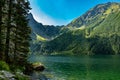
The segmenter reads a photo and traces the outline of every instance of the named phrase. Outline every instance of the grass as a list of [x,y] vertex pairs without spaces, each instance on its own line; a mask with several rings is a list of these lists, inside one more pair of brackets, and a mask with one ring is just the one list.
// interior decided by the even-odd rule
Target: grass
[[43,37],[37,34],[35,35],[37,36],[36,39],[38,41],[45,41],[48,40]]
[[3,70],[10,71],[10,69],[9,65],[5,62],[4,61],[0,61],[0,70]]

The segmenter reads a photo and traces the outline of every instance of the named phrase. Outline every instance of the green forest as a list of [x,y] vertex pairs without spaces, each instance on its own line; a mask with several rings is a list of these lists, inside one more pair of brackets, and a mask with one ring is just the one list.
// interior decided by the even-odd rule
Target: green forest
[[29,63],[27,61],[27,57],[28,55],[30,50],[29,49],[30,43],[28,42],[32,39],[30,37],[31,31],[30,27],[28,25],[28,21],[27,16],[29,13],[30,8],[30,4],[28,0],[0,0],[0,70],[4,70],[5,68],[5,70],[16,71],[17,68],[21,68],[21,70],[24,70],[25,66]]

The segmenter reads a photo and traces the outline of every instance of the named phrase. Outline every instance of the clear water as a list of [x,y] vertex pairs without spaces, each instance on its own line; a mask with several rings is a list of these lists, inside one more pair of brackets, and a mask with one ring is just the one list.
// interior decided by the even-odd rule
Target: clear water
[[[116,55],[118,56],[76,56],[78,57],[72,56],[73,57],[69,56],[65,57],[67,56],[35,56],[30,58],[29,60],[32,62],[41,62],[46,66],[46,70],[41,73],[41,72],[36,74],[42,74],[43,75],[49,79],[47,80],[120,80],[120,56]],[[42,79],[38,79],[41,80],[45,80],[44,78]],[[38,76],[40,75],[36,75]]]

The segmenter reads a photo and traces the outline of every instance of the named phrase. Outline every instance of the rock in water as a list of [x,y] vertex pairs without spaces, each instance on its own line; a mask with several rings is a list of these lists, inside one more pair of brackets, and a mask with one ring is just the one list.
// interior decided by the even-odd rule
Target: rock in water
[[42,63],[38,62],[31,64],[33,65],[33,69],[37,71],[42,71],[46,68],[45,67]]

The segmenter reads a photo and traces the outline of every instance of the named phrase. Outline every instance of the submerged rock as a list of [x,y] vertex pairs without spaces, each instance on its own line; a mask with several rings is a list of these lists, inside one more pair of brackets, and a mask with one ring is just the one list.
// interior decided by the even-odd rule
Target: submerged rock
[[31,76],[31,80],[48,80],[48,78],[44,75],[46,74],[42,74],[42,73],[38,71],[34,71],[32,75]]

